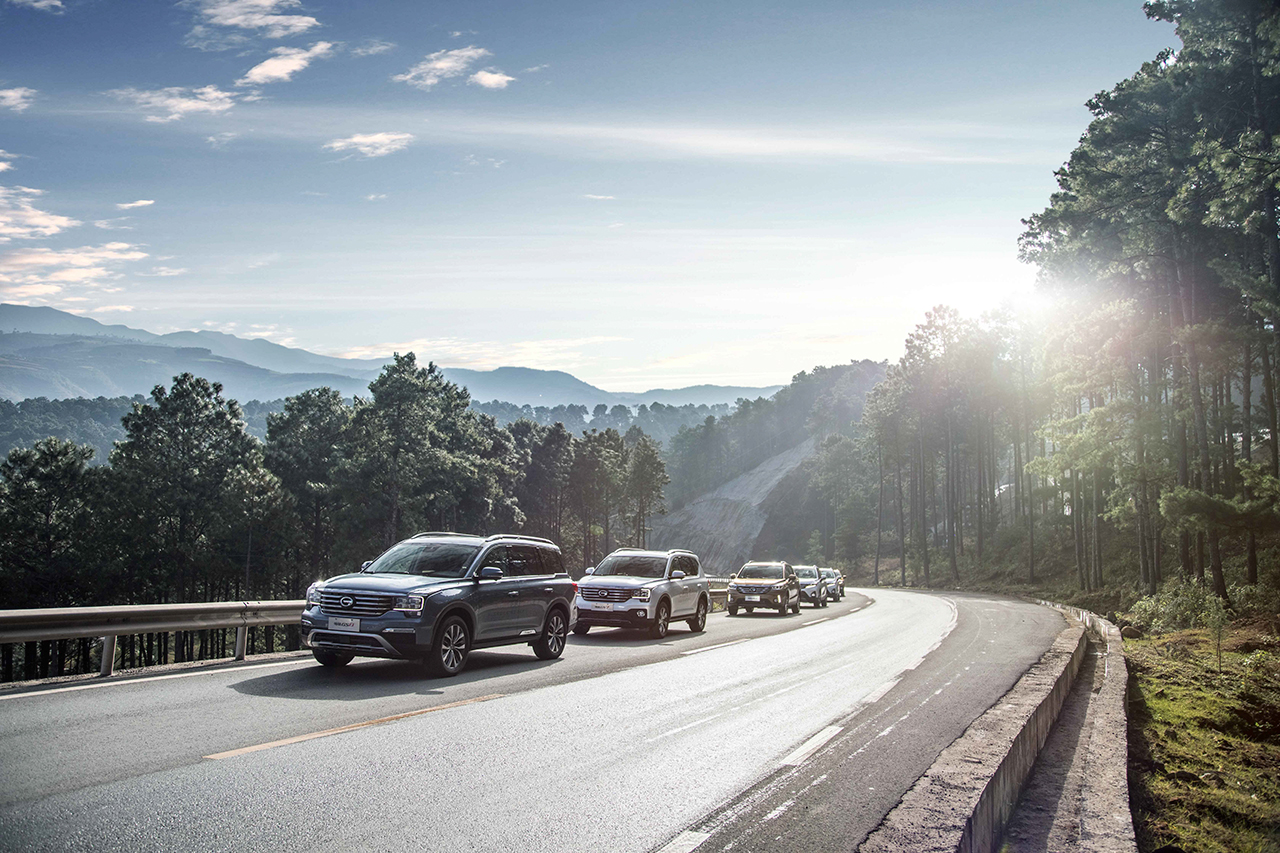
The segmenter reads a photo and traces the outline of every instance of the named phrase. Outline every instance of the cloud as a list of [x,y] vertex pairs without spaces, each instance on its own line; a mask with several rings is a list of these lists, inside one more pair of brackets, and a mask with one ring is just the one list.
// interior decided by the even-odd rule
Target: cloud
[[347,138],[336,139],[324,145],[325,149],[336,151],[355,151],[366,157],[380,157],[405,149],[414,138],[413,134],[402,132],[381,132],[366,134],[357,134]]
[[329,56],[333,53],[333,43],[320,41],[308,49],[281,47],[273,49],[273,56],[250,69],[243,77],[236,81],[237,86],[261,85],[273,82],[288,81],[296,73],[306,68],[313,60]]
[[127,203],[118,203],[115,205],[118,209],[123,210],[134,209],[153,205],[156,201],[145,199],[141,199]]
[[23,6],[56,14],[65,11],[62,0],[8,0],[14,5]]
[[502,89],[507,87],[515,78],[496,69],[488,68],[476,72],[470,76],[469,82],[487,89]]
[[144,273],[138,273],[138,275],[150,277],[169,277],[183,275],[189,271],[185,268],[173,268],[165,266],[155,266],[150,272]]
[[359,57],[375,55],[387,52],[394,49],[396,45],[395,43],[379,39],[368,39],[360,45],[350,50],[352,55]]
[[135,310],[135,307],[130,305],[105,305],[90,310],[90,313],[96,313],[131,312]]
[[222,132],[206,137],[206,141],[214,148],[220,148],[224,147],[232,141],[238,138],[239,134],[235,132]]
[[496,169],[501,168],[507,161],[504,159],[486,158],[482,160],[478,158],[473,154],[468,154],[462,159],[466,165],[475,167],[488,165]]
[[14,154],[1,149],[0,150],[0,172],[11,170],[14,166],[11,160],[19,158],[21,155]]
[[614,200],[616,196],[608,195],[584,194],[583,198],[594,200]]
[[198,88],[172,87],[155,90],[141,90],[134,88],[115,89],[107,92],[122,100],[131,101],[146,110],[166,114],[162,115],[148,115],[147,120],[153,122],[171,122],[192,114],[201,113],[218,114],[230,109],[235,103],[235,93],[221,91],[217,86],[211,85]]
[[6,107],[18,112],[26,110],[32,103],[37,90],[25,87],[17,87],[6,89],[0,89],[0,107]]
[[73,285],[111,290],[103,287],[104,282],[118,277],[115,267],[122,263],[148,257],[135,245],[117,242],[55,251],[44,247],[17,250],[0,256],[0,292],[15,298],[32,298],[54,295]]
[[523,69],[523,73],[537,73],[550,67],[550,64],[542,64]]
[[304,15],[284,14],[286,10],[298,9],[301,5],[301,0],[199,0],[197,8],[204,21],[213,26],[256,31],[269,38],[281,38],[302,33],[320,25],[316,18]]
[[28,239],[53,236],[68,228],[79,226],[80,222],[71,218],[42,211],[34,206],[33,201],[44,193],[40,190],[20,186],[10,187],[0,186],[0,243],[9,242],[14,239]]
[[110,219],[96,220],[92,223],[95,227],[105,230],[133,230],[133,226],[120,223],[128,222],[131,217],[119,217]]
[[365,196],[365,200],[370,201],[376,201],[383,200],[387,198],[387,194],[383,193],[378,194],[370,194]]
[[393,76],[392,81],[403,82],[421,89],[428,90],[444,79],[453,78],[465,74],[473,63],[492,54],[488,50],[473,46],[450,50],[443,50],[427,55],[422,62],[418,63],[403,74]]

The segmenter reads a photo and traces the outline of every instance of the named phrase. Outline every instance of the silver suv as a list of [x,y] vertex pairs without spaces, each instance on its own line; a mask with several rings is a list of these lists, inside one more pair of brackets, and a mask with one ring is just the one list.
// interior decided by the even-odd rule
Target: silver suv
[[666,636],[672,619],[685,619],[691,630],[697,632],[704,630],[710,606],[709,585],[696,555],[687,550],[656,551],[622,547],[610,554],[596,567],[587,569],[588,576],[580,580],[576,601],[577,617],[574,632],[584,636],[592,626],[603,626],[648,629],[650,636],[659,639]]

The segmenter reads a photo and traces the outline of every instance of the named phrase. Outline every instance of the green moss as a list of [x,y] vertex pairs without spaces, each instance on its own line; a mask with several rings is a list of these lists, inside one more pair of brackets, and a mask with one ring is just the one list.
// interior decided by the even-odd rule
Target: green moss
[[1125,643],[1131,671],[1129,722],[1131,799],[1140,851],[1151,851],[1170,843],[1189,851],[1280,851],[1280,704],[1280,679],[1275,668],[1247,665],[1247,653],[1224,651],[1222,672],[1218,671],[1214,645],[1206,630],[1188,630]]

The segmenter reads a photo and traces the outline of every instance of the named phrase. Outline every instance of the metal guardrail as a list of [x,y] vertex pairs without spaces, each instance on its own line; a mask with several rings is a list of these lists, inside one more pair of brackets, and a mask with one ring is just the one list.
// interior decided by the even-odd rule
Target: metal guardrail
[[[109,677],[114,671],[117,636],[197,630],[237,628],[234,660],[245,659],[248,627],[254,626],[297,624],[305,605],[303,600],[225,602],[0,610],[0,644],[5,644],[94,637],[103,639],[100,675]],[[712,609],[723,609],[727,596],[727,579],[709,577]]]
[[259,601],[30,609],[24,610],[0,610],[0,644],[94,637],[102,637],[103,644],[100,674],[107,677],[113,673],[117,636],[196,630],[237,628],[234,660],[244,660],[249,627],[299,623],[305,603],[302,599],[285,601]]

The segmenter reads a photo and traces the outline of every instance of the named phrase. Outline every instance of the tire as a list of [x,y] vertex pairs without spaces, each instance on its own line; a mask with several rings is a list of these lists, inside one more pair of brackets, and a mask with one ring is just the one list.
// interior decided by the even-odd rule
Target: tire
[[345,667],[354,658],[354,654],[323,649],[313,649],[313,655],[318,663],[326,667],[335,668]]
[[704,631],[706,623],[708,606],[706,598],[700,597],[696,613],[694,618],[687,620],[687,623],[691,631],[697,633]]
[[670,603],[664,600],[659,603],[654,621],[649,628],[649,634],[652,639],[662,639],[666,637],[669,629],[670,617]]
[[470,648],[470,632],[465,621],[460,616],[454,615],[445,619],[437,633],[434,641],[424,661],[428,673],[437,677],[450,677],[463,670]]
[[800,614],[800,599],[798,595],[796,601],[791,607],[791,609],[794,614]]
[[547,617],[542,634],[539,639],[531,644],[536,656],[541,660],[552,660],[560,657],[565,647],[568,631],[568,621],[562,610],[557,608],[550,611]]
[[787,599],[783,598],[778,607],[777,615],[782,616],[787,615],[788,606]]
[[578,622],[573,629],[573,633],[578,636],[583,636],[587,635],[590,629],[591,625]]
[[728,606],[726,609],[729,616],[736,616],[738,612],[738,606]]

